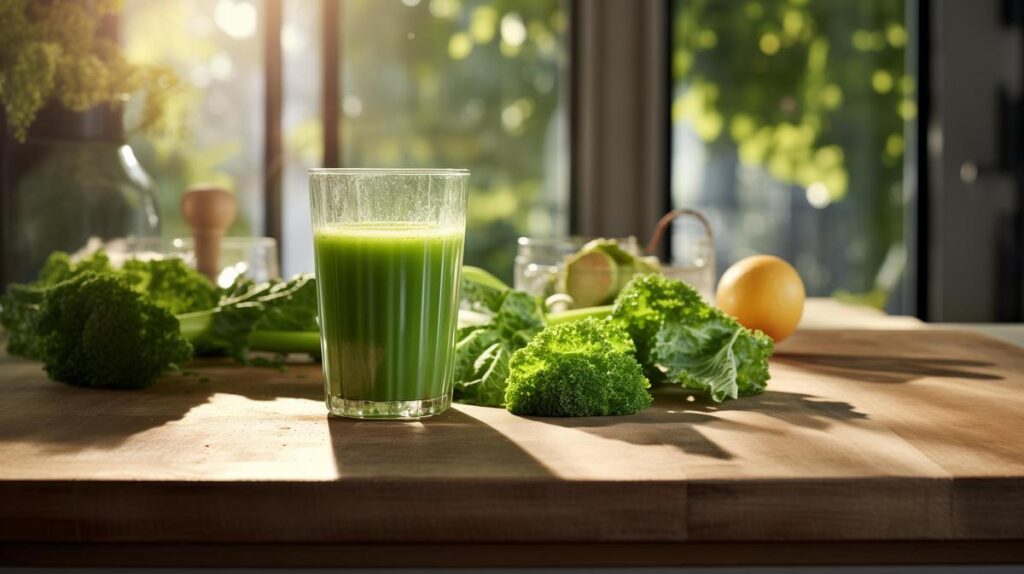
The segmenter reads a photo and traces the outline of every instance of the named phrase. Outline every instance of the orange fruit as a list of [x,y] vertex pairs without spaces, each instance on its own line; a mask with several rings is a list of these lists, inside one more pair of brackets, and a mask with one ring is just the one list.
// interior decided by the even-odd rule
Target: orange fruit
[[749,328],[761,330],[776,342],[784,340],[795,331],[801,318],[805,299],[805,288],[800,276],[790,264],[778,257],[767,255],[759,255],[745,258],[731,266],[722,277],[717,287],[716,302],[721,310],[733,316],[743,325]]

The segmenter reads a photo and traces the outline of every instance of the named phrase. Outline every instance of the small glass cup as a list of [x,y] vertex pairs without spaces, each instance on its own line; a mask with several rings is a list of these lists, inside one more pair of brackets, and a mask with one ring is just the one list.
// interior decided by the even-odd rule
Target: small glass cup
[[326,402],[331,415],[366,419],[418,419],[443,412],[451,404],[454,369],[454,349],[464,245],[468,171],[441,169],[310,169],[309,180]]

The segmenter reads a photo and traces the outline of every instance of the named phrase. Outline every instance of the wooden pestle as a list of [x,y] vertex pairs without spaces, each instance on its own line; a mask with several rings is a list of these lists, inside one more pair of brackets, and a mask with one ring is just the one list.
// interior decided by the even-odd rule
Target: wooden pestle
[[182,214],[191,228],[196,259],[197,269],[215,282],[220,271],[219,260],[221,239],[236,216],[237,208],[235,196],[227,190],[207,184],[199,184],[187,188],[181,202]]

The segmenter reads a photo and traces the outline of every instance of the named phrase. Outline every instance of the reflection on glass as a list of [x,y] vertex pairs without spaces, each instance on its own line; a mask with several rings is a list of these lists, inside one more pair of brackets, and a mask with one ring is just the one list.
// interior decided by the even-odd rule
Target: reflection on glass
[[905,123],[916,118],[915,86],[904,65],[907,36],[903,3],[886,0],[835,2],[828,0],[675,0],[673,22],[673,129],[672,194],[674,207],[696,207],[708,214],[716,231],[719,272],[742,257],[758,252],[775,253],[795,263],[812,295],[840,295],[898,310],[897,293],[905,259],[902,222],[902,178]]

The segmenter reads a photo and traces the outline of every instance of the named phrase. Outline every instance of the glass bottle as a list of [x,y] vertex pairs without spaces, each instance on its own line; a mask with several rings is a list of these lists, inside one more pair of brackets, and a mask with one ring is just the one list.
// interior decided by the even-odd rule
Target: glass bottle
[[58,250],[74,253],[90,246],[104,245],[116,250],[117,246],[160,234],[160,221],[154,184],[124,140],[121,108],[101,106],[79,114],[52,104],[39,114],[24,142],[16,142],[5,132],[0,154],[0,249],[3,264],[0,284],[34,280],[49,254]]

